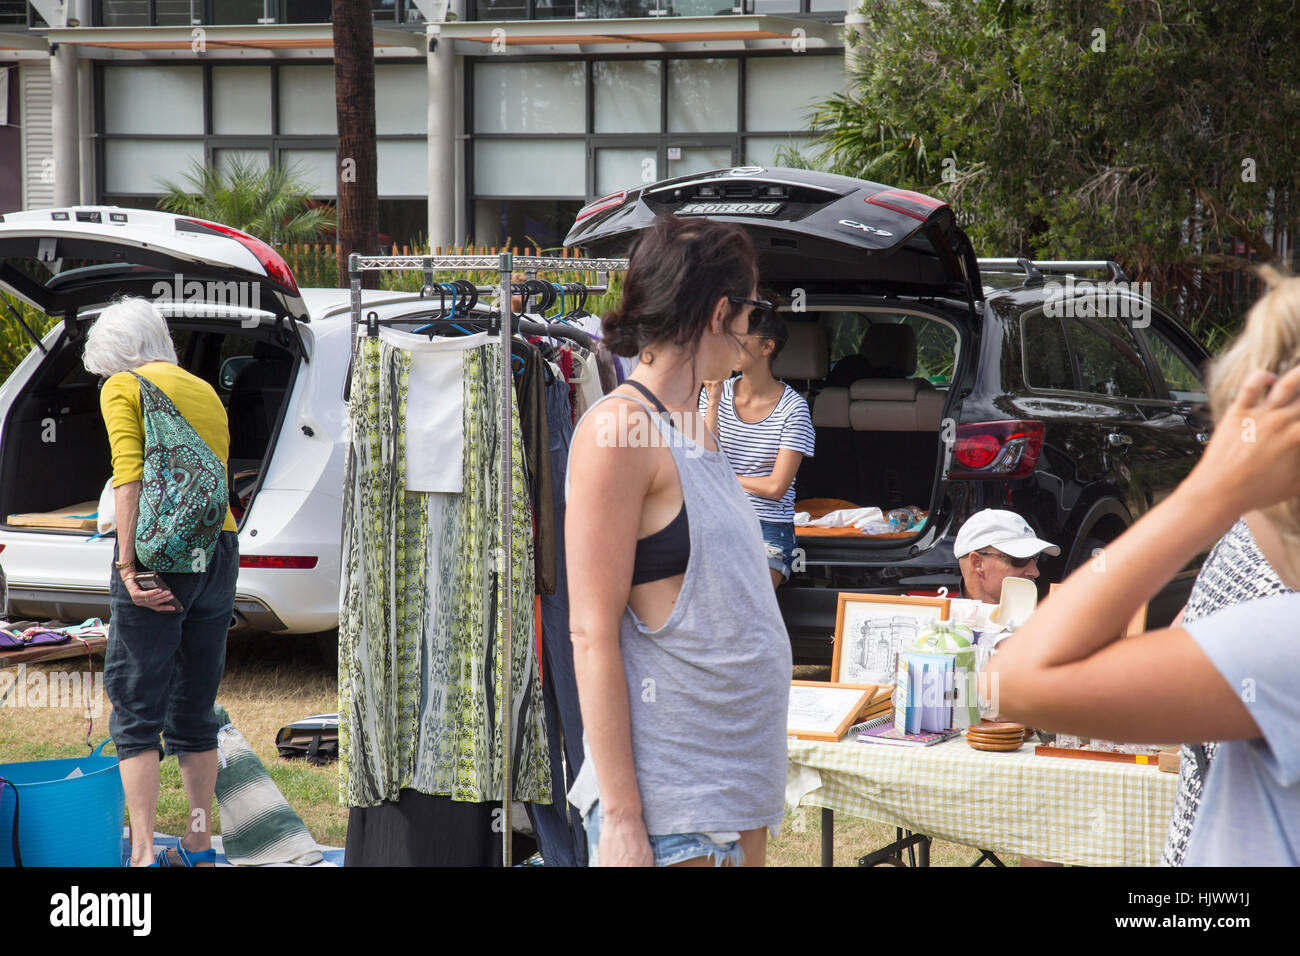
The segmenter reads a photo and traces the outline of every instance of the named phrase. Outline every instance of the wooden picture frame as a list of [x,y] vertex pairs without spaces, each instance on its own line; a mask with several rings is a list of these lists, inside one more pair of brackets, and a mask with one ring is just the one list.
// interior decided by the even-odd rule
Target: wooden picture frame
[[831,679],[835,683],[879,684],[893,682],[896,672],[897,654],[911,645],[921,628],[921,624],[949,620],[949,598],[864,594],[840,592],[838,598]]
[[863,685],[827,682],[792,680],[787,717],[787,735],[801,739],[838,742],[882,688],[875,684]]

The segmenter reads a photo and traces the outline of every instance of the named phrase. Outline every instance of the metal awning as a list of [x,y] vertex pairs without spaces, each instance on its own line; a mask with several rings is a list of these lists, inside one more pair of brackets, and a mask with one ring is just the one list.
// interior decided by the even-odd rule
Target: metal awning
[[598,19],[479,21],[455,21],[427,25],[430,34],[455,41],[456,52],[471,55],[479,53],[514,54],[647,51],[777,49],[790,47],[811,50],[843,47],[842,25],[820,21],[761,15],[721,15],[717,16]]
[[[83,56],[102,59],[168,56],[190,58],[204,54],[231,54],[253,58],[271,58],[295,55],[333,57],[333,25],[319,24],[214,25],[135,27],[102,27],[50,28],[47,33],[49,43],[66,43],[78,46]],[[408,56],[426,51],[426,39],[424,33],[375,27],[374,44],[376,56]]]
[[48,43],[43,35],[22,31],[0,31],[0,51],[38,51],[48,54]]

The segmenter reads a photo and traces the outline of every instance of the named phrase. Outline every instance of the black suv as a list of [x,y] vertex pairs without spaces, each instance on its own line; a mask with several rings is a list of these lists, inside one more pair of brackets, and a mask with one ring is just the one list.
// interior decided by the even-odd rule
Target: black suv
[[[830,654],[839,591],[888,593],[954,591],[961,578],[952,547],[956,533],[970,513],[998,507],[1022,514],[1039,536],[1060,546],[1061,556],[1041,559],[1040,593],[1092,556],[1174,488],[1195,464],[1210,431],[1201,372],[1208,355],[1194,338],[1111,263],[977,259],[950,206],[930,197],[861,180],[800,170],[738,167],[672,179],[601,198],[581,210],[565,242],[597,255],[621,255],[656,215],[698,216],[740,223],[752,234],[760,253],[761,283],[782,297],[790,338],[773,371],[808,399],[816,432],[816,456],[805,460],[795,480],[798,499],[829,498],[885,509],[916,504],[930,517],[911,538],[799,537],[807,565],[777,592],[798,660],[823,660]],[[1151,601],[1148,626],[1166,625],[1187,598],[1200,558]],[[1080,275],[1104,271],[1091,282]]]

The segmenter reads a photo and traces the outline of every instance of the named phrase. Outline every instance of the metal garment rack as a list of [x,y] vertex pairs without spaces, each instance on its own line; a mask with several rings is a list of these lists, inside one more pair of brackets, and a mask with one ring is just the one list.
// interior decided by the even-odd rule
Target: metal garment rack
[[514,737],[511,683],[513,621],[511,567],[513,548],[512,392],[511,339],[517,325],[513,308],[512,279],[515,272],[523,271],[527,279],[536,279],[538,272],[596,274],[597,282],[586,290],[598,294],[608,291],[610,273],[627,271],[627,259],[588,259],[573,257],[518,256],[506,251],[495,255],[421,256],[365,256],[355,253],[349,255],[351,343],[351,367],[356,368],[359,330],[362,320],[362,273],[368,271],[422,271],[425,278],[422,296],[436,291],[434,273],[485,271],[497,271],[498,285],[479,288],[480,294],[496,296],[496,310],[500,316],[501,372],[501,416],[502,452],[500,518],[502,546],[495,550],[489,570],[497,570],[506,599],[501,602],[503,646],[503,690],[502,805],[503,867],[511,867],[512,847],[511,809],[513,801],[513,773],[511,749]]

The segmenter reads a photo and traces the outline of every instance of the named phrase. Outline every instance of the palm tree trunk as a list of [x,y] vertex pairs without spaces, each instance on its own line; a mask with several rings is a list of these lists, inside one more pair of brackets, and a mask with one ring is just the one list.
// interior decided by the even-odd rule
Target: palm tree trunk
[[[340,287],[348,287],[347,259],[352,251],[371,256],[378,253],[378,212],[373,28],[369,3],[358,0],[332,0],[337,125],[338,211],[337,237]],[[378,272],[363,273],[363,287],[378,288]]]

